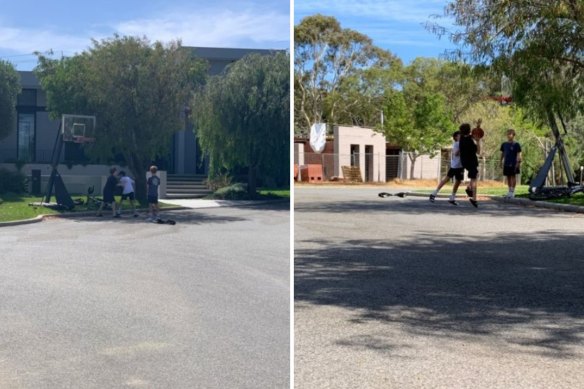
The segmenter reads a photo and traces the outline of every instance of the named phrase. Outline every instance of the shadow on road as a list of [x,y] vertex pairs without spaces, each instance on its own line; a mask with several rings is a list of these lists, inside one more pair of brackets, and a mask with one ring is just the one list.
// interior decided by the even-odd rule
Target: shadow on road
[[[342,307],[354,310],[354,324],[372,321],[396,324],[414,334],[462,338],[481,336],[498,336],[514,349],[556,357],[569,357],[574,345],[582,345],[584,326],[584,236],[552,232],[543,234],[503,234],[476,241],[453,235],[439,239],[431,235],[418,235],[406,241],[352,240],[341,243],[318,240],[308,240],[298,243],[316,245],[316,249],[295,249],[295,299],[300,308],[304,303]],[[371,338],[342,340],[340,344],[377,350],[385,348],[383,334],[379,340]],[[539,335],[516,335],[526,327],[531,329]],[[384,206],[371,203],[365,209],[378,210]],[[347,204],[335,204],[330,208],[341,211]]]
[[[223,223],[236,222],[248,220],[247,217],[227,215],[229,209],[246,210],[251,210],[259,212],[267,211],[278,212],[289,212],[289,203],[285,202],[258,204],[212,208],[189,209],[169,211],[161,210],[160,214],[162,219],[166,220],[170,219],[176,221],[177,224],[200,224]],[[103,217],[89,216],[83,216],[77,217],[71,216],[67,219],[80,223],[87,222],[95,222],[113,221],[117,223],[139,224],[152,223],[145,220],[148,215],[142,211],[136,219],[132,216],[131,211],[126,211],[122,213],[122,217],[118,219],[111,218],[111,211],[104,211]]]
[[[201,224],[224,223],[236,222],[248,220],[246,218],[224,215],[216,215],[205,213],[200,213],[192,211],[182,211],[178,212],[171,212],[161,213],[161,217],[165,220],[170,219],[176,221],[177,225],[184,224],[196,225]],[[124,215],[121,218],[117,219],[112,218],[110,214],[105,215],[102,217],[98,217],[92,216],[88,217],[70,218],[69,219],[75,222],[82,223],[90,223],[111,222],[135,225],[156,224],[146,220],[147,215],[143,214],[135,218],[130,214]]]

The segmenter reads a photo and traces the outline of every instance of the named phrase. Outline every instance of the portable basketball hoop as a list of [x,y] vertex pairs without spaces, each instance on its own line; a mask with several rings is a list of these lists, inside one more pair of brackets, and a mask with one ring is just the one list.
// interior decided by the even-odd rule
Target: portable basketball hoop
[[74,143],[80,144],[93,143],[95,142],[95,138],[91,137],[87,137],[82,135],[75,135],[77,136],[73,136],[72,141]]
[[73,209],[75,205],[63,182],[62,178],[57,169],[60,162],[63,146],[66,142],[80,144],[85,144],[95,142],[94,133],[96,122],[95,116],[81,115],[63,114],[55,142],[51,161],[52,170],[48,185],[44,203],[49,205],[54,188],[57,205],[69,209]]
[[72,142],[81,144],[94,142],[95,138],[93,137],[95,128],[96,121],[95,116],[82,115],[62,114],[61,130],[63,142]]
[[512,88],[511,79],[505,75],[502,75],[501,80],[501,95],[496,99],[499,101],[500,105],[505,106],[511,104],[513,100],[512,99]]

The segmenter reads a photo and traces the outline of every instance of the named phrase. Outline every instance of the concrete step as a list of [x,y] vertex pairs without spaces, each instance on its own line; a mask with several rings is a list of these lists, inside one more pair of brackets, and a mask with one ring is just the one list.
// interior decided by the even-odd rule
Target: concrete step
[[195,181],[195,182],[199,181],[200,182],[204,181],[208,177],[205,175],[168,175],[167,178],[167,182],[191,182]]
[[191,194],[206,193],[210,193],[213,192],[207,189],[175,189],[171,190],[167,189],[167,193],[180,194]]
[[167,188],[182,189],[184,188],[189,189],[207,189],[207,186],[203,184],[199,183],[167,183]]

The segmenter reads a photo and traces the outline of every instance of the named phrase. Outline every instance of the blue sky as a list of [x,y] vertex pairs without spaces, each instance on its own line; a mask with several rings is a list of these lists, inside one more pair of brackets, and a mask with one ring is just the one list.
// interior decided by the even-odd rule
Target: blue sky
[[442,15],[447,1],[443,0],[327,0],[295,0],[294,24],[299,23],[302,18],[318,13],[329,16],[333,16],[340,22],[342,27],[354,29],[371,37],[376,45],[389,50],[401,58],[406,64],[417,57],[439,57],[454,47],[446,37],[439,38],[425,29],[425,23],[437,23],[450,27],[449,19],[435,19],[431,15]]
[[288,0],[256,0],[242,1],[216,0],[212,1],[192,0],[99,0],[95,1],[65,0],[41,1],[19,0],[0,0],[0,58],[12,62],[20,70],[30,70],[36,63],[34,51],[46,51],[51,49],[57,54],[71,55],[82,51],[90,45],[90,39],[110,37],[114,34],[146,36],[152,40],[168,41],[179,38],[188,46],[289,49],[290,5]]

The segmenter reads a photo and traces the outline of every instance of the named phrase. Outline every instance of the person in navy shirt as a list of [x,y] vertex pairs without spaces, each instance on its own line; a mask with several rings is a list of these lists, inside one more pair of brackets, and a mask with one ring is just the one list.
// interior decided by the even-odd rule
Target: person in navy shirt
[[149,170],[151,174],[147,181],[147,198],[149,206],[149,220],[155,222],[159,220],[158,192],[161,181],[157,173],[157,167],[153,165]]
[[503,167],[503,174],[507,179],[509,191],[506,197],[513,198],[515,193],[516,181],[516,177],[520,172],[520,167],[522,160],[522,154],[521,145],[515,141],[516,132],[512,129],[507,130],[507,142],[502,143],[500,150],[501,152],[501,163]]
[[112,215],[115,219],[120,217],[116,212],[116,204],[114,196],[118,181],[115,175],[117,170],[114,166],[110,170],[110,174],[103,189],[103,200],[97,212],[97,216],[103,216],[102,212],[104,207],[107,206],[111,207],[112,211]]

